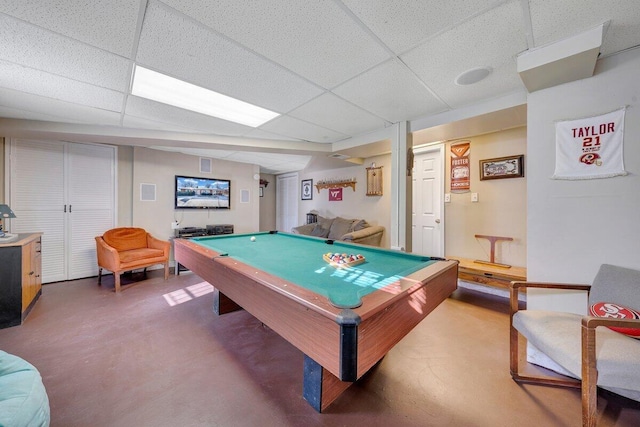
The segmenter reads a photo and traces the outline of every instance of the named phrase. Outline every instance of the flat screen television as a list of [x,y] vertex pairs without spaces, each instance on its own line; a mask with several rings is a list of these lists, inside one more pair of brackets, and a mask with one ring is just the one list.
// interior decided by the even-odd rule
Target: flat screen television
[[230,209],[230,180],[226,180],[213,178],[202,178],[175,175],[175,209]]

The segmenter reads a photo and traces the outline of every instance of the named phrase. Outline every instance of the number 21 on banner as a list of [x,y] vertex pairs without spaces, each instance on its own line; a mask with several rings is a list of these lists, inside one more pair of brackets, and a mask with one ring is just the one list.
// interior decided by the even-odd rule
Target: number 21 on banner
[[596,136],[595,138],[593,137],[587,137],[583,138],[583,147],[587,147],[600,146],[600,136]]

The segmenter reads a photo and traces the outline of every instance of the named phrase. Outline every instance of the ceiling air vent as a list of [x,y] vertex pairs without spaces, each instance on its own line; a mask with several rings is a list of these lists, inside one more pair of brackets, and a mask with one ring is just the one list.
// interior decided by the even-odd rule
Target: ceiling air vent
[[334,153],[328,156],[328,157],[336,159],[345,160],[351,157],[349,156],[344,154]]

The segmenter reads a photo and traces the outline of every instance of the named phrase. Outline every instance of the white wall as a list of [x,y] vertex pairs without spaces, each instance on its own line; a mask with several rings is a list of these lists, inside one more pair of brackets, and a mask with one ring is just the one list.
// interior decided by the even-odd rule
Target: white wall
[[[389,248],[389,233],[391,221],[390,208],[391,154],[367,158],[363,165],[309,173],[299,172],[299,181],[307,179],[313,179],[313,200],[299,200],[298,207],[298,221],[300,226],[306,222],[306,214],[312,210],[318,211],[320,215],[325,217],[362,218],[372,225],[380,225],[386,228],[381,243],[381,247]],[[315,184],[320,180],[356,176],[357,183],[355,192],[349,187],[343,188],[343,201],[329,201],[328,189],[323,189],[318,193]],[[383,196],[366,196],[366,169],[373,161],[378,166],[383,166]]]
[[[171,228],[171,222],[177,220],[181,227],[188,226],[204,227],[208,224],[233,224],[235,233],[254,232],[259,230],[259,181],[254,179],[253,175],[258,172],[258,166],[216,159],[212,159],[213,172],[209,174],[199,172],[199,157],[157,150],[135,147],[133,154],[133,178],[132,225],[142,227],[158,237],[166,239],[175,234]],[[204,209],[174,209],[175,175],[231,179],[231,210]],[[156,184],[156,202],[140,201],[140,183]],[[243,188],[250,191],[250,203],[240,203],[240,192]]]
[[[528,98],[527,167],[528,218],[527,223],[528,242],[527,255],[528,280],[550,281],[590,283],[595,275],[600,264],[607,263],[640,269],[640,145],[640,112],[638,101],[640,90],[640,48],[599,60],[594,77],[531,93]],[[608,112],[627,105],[624,144],[624,161],[628,176],[603,179],[572,181],[550,179],[555,168],[555,121],[586,117]],[[584,299],[571,295],[551,296],[537,294],[529,299],[531,308],[545,307],[584,313]]]
[[[490,260],[490,244],[488,240],[475,238],[476,234],[511,237],[514,241],[498,241],[495,247],[495,262],[526,267],[527,226],[526,187],[528,173],[527,166],[529,159],[525,156],[525,177],[480,181],[479,164],[480,160],[525,154],[527,146],[525,126],[513,129],[467,138],[470,143],[470,192],[463,193],[451,193],[451,174],[450,161],[451,156],[450,147],[458,141],[453,141],[446,144],[446,157],[445,192],[451,194],[451,201],[445,204],[445,250],[447,255],[464,258]],[[478,193],[478,202],[471,202],[471,193]]]

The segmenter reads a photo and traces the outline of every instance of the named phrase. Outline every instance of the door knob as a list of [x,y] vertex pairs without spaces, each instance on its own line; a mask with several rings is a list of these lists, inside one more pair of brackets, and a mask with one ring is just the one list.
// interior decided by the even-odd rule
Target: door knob
[[440,222],[440,219],[436,219],[435,222],[438,224],[440,224],[441,220]]

